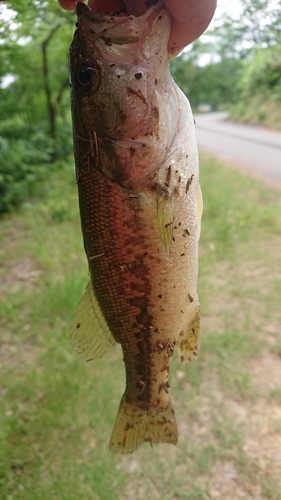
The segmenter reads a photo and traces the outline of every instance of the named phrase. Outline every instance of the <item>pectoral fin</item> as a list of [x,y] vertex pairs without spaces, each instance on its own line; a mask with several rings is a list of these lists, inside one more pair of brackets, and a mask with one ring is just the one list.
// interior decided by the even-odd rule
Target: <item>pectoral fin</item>
[[167,190],[158,185],[157,188],[157,224],[159,233],[161,240],[163,250],[167,257],[169,257],[170,249],[173,233],[174,212],[174,208],[175,202],[173,193],[171,193]]
[[182,339],[178,347],[179,355],[182,363],[186,364],[196,359],[198,355],[200,344],[200,339],[199,335],[200,331],[200,317],[198,309],[197,309],[194,317],[192,321],[189,325],[186,331],[182,335]]
[[116,342],[110,331],[102,312],[93,288],[92,282],[90,281],[82,298],[78,305],[70,331],[69,337],[71,345],[81,355],[83,359],[87,361],[101,358]]

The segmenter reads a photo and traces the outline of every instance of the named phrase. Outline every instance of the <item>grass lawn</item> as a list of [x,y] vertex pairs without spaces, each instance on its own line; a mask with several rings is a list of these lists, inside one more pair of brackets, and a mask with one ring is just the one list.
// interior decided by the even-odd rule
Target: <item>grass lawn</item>
[[201,156],[201,182],[204,200],[204,211],[200,247],[199,292],[202,318],[201,351],[198,361],[184,368],[175,353],[170,377],[171,395],[176,412],[180,438],[177,446],[161,444],[152,448],[146,442],[133,455],[121,456],[108,452],[108,442],[124,387],[124,369],[120,347],[115,345],[102,360],[86,364],[79,359],[68,343],[68,330],[78,302],[88,281],[88,271],[81,238],[76,189],[72,168],[63,168],[52,177],[46,188],[46,198],[25,203],[20,212],[0,219],[0,397],[0,500],[149,500],[268,499],[281,500],[281,201],[280,190],[271,188],[207,156]]

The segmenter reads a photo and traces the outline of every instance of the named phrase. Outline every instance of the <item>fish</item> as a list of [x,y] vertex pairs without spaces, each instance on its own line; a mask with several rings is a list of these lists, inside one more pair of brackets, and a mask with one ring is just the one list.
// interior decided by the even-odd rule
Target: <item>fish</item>
[[126,375],[126,385],[109,443],[109,450],[122,454],[131,453],[146,441],[152,445],[162,442],[176,444],[178,440],[177,424],[169,393],[169,368],[176,347],[184,364],[198,357],[200,321],[197,288],[198,264],[198,243],[203,205],[199,181],[198,156],[193,117],[188,100],[172,79],[168,64],[167,44],[171,25],[170,16],[162,3],[154,1],[143,16],[137,17],[125,11],[110,13],[96,12],[83,3],[78,3],[76,9],[78,22],[69,53],[75,165],[82,233],[89,269],[90,281],[76,311],[70,331],[70,344],[85,361],[100,359],[116,343],[121,344]]

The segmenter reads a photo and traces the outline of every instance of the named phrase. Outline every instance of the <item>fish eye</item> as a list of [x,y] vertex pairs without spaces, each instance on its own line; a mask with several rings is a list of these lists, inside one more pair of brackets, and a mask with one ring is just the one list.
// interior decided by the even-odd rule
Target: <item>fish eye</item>
[[81,91],[84,93],[90,92],[88,91],[92,90],[97,90],[100,84],[100,77],[99,73],[98,68],[94,68],[90,66],[83,66],[78,70],[77,77],[77,82]]

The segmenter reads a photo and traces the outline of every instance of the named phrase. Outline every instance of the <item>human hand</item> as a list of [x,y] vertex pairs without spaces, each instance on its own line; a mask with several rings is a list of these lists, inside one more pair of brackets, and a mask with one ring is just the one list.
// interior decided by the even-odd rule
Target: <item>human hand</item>
[[[192,42],[200,36],[207,28],[212,18],[215,11],[217,0],[162,0],[165,6],[169,12],[172,18],[171,32],[168,44],[168,51],[170,59],[175,57],[184,47]],[[138,16],[143,14],[147,9],[146,0],[88,0],[88,6],[93,10],[109,12],[114,12],[121,7],[126,9],[132,14]],[[67,10],[75,10],[76,0],[58,0],[61,6]]]

